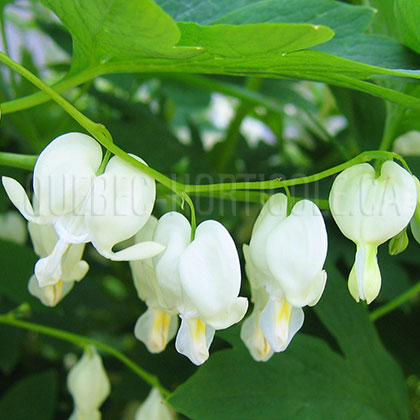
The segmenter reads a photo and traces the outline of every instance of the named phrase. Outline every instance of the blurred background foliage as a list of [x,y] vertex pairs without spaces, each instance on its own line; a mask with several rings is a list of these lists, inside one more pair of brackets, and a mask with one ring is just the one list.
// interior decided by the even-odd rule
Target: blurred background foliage
[[[328,258],[329,284],[318,310],[305,309],[305,325],[288,350],[265,365],[254,362],[239,341],[237,328],[217,335],[209,362],[198,370],[175,350],[172,342],[162,355],[152,355],[132,335],[136,318],[147,309],[136,295],[128,265],[104,260],[89,245],[84,254],[91,267],[89,273],[56,308],[46,308],[28,293],[27,285],[36,257],[27,238],[18,244],[5,237],[0,242],[0,313],[7,313],[25,302],[29,305],[19,315],[32,321],[81,334],[109,343],[158,376],[164,385],[175,392],[169,403],[192,419],[281,419],[334,418],[387,419],[420,418],[419,299],[415,298],[372,324],[362,303],[358,305],[347,296],[345,279],[353,262],[354,245],[342,236],[326,211],[330,247]],[[385,146],[405,156],[414,174],[420,175],[420,112],[393,104],[365,93],[312,81],[216,75],[196,75],[181,73],[124,73],[99,76],[65,92],[64,96],[91,119],[105,124],[120,147],[143,158],[151,167],[186,183],[200,183],[287,178],[319,172],[365,151]],[[70,343],[0,325],[0,420],[43,420],[68,418],[73,406],[65,384],[67,371],[81,351]],[[404,36],[394,11],[400,2],[376,0],[370,2],[377,12],[361,8],[358,20],[342,24],[352,2],[325,1],[319,3],[331,7],[315,23],[304,16],[305,10],[290,2],[291,8],[301,11],[297,21],[323,24],[337,30],[335,39],[314,48],[363,63],[400,68],[419,68],[415,37]],[[36,1],[0,1],[4,34],[8,41],[9,55],[50,84],[67,74],[71,66],[72,40],[66,29],[49,10]],[[37,154],[58,134],[82,130],[56,103],[50,102],[1,117],[0,146],[2,151]],[[250,203],[212,197],[194,197],[199,222],[213,217],[228,226],[241,254],[241,244],[248,242],[255,219],[262,205],[255,194]],[[383,279],[382,292],[369,311],[390,301],[420,281],[419,245],[411,238],[407,251],[391,258],[385,245],[380,249],[379,258]],[[112,357],[103,356],[112,384],[112,392],[102,409],[104,420],[133,418],[133,412],[150,388]],[[261,1],[214,2],[213,11],[197,0],[188,9],[185,2],[162,0],[157,1],[176,21],[241,24],[241,7],[255,7],[254,21],[266,21]],[[0,100],[4,102],[36,93],[37,89],[2,66],[0,74]],[[319,183],[290,189],[293,196],[327,200],[332,178]],[[418,82],[386,79],[377,84],[420,98]],[[164,189],[160,189],[154,213],[157,217],[171,209],[180,210],[179,203]],[[31,173],[1,166],[1,174],[15,177],[30,189]],[[0,192],[0,214],[14,210],[2,188]],[[270,21],[291,22],[285,14]],[[249,286],[244,280],[242,294],[249,296]],[[398,19],[407,19],[403,5]],[[375,333],[395,360],[390,359]],[[237,402],[229,393],[241,395]]]

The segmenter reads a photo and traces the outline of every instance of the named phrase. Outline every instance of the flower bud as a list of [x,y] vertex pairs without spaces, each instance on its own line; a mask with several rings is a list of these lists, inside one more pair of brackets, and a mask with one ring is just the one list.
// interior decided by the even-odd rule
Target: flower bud
[[153,388],[146,399],[137,411],[135,415],[135,420],[175,420],[175,417],[171,409],[163,402],[163,398],[159,391],[155,388]]
[[110,382],[103,366],[101,357],[97,353],[95,348],[92,346],[86,349],[81,359],[73,367],[68,374],[67,383],[68,388],[74,400],[74,412],[69,420],[101,420],[101,415],[99,409],[102,404],[110,393]]
[[397,255],[403,252],[407,247],[409,243],[409,241],[407,233],[407,228],[404,228],[401,232],[392,238],[389,242],[389,254],[392,255]]

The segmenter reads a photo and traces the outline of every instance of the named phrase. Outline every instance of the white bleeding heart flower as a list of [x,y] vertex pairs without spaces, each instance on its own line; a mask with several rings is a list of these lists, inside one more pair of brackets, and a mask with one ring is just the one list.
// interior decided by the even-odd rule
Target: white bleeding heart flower
[[249,247],[244,247],[247,274],[250,281],[255,303],[253,314],[244,323],[241,333],[242,338],[256,360],[267,360],[275,352],[284,351],[303,324],[304,318],[302,307],[315,305],[320,298],[325,287],[327,275],[323,267],[326,258],[328,243],[325,223],[318,207],[310,201],[302,200],[295,204],[289,216],[287,214],[287,197],[280,193],[272,196],[263,207],[254,226]]
[[[157,279],[153,259],[149,258],[144,260],[130,261],[130,266],[132,273],[135,286],[139,296],[145,302],[148,307],[147,311],[138,318],[134,331],[136,338],[143,342],[151,353],[158,353],[164,350],[168,342],[175,336],[178,326],[176,303],[172,301],[172,293],[168,291],[164,284],[161,286]],[[153,240],[158,222],[154,216],[151,216],[144,227],[136,234],[135,239],[136,243]],[[159,221],[161,225],[169,217],[165,215]],[[165,253],[173,250],[170,244],[165,248]],[[178,267],[175,267],[175,271],[174,275],[178,277]]]
[[215,330],[224,329],[240,321],[247,311],[248,303],[246,298],[238,297],[241,283],[241,274],[239,258],[233,239],[222,224],[213,220],[202,222],[197,228],[194,240],[188,245],[182,253],[179,260],[179,272],[183,293],[183,300],[179,308],[180,316],[182,320],[176,339],[176,349],[182,354],[186,355],[194,364],[199,365],[205,362],[209,356],[209,348],[214,336]]
[[73,367],[70,371],[67,378],[67,385],[74,401],[74,410],[72,415],[69,420],[101,420],[101,414],[99,409],[107,397],[110,393],[110,383],[102,362],[101,358],[92,346],[86,349],[82,357]]
[[135,420],[175,420],[175,416],[170,408],[164,403],[163,398],[160,392],[155,388],[153,388],[146,399],[136,412],[135,416]]
[[[185,355],[194,363],[198,365],[204,363],[209,358],[209,348],[214,336],[215,330],[227,328],[242,319],[247,309],[247,299],[238,297],[241,280],[239,259],[234,242],[227,230],[217,221],[205,221],[197,227],[195,239],[191,242],[191,227],[189,222],[182,214],[175,212],[168,212],[157,221],[150,219],[146,228],[138,233],[138,240],[152,240],[166,247],[164,251],[150,260],[144,260],[138,263],[131,263],[137,289],[141,298],[146,301],[149,309],[139,320],[136,326],[136,336],[150,348],[151,344],[151,337],[162,337],[162,324],[159,322],[165,319],[165,331],[164,340],[156,339],[159,344],[171,338],[174,324],[172,316],[179,313],[182,320],[175,343],[177,351]],[[166,315],[157,319],[155,314]]]
[[[86,244],[71,244],[63,257],[61,265],[61,277],[56,284],[40,287],[34,274],[31,277],[28,284],[29,293],[40,299],[43,304],[49,306],[54,306],[66,296],[73,287],[75,282],[83,279],[89,269],[89,265],[81,258]],[[41,259],[51,254],[57,242],[58,237],[54,229],[53,225],[40,225],[29,221],[28,228],[35,252]]]
[[[52,252],[38,261],[35,267],[35,274],[40,287],[56,284],[62,276],[61,260],[71,244],[92,243],[99,253],[105,257],[116,261],[149,258],[162,251],[162,246],[153,242],[139,243],[117,252],[113,252],[114,245],[131,237],[145,224],[151,213],[155,198],[155,183],[153,179],[115,156],[108,163],[103,174],[96,176],[102,160],[102,151],[100,146],[92,137],[79,133],[68,133],[53,140],[40,154],[34,168],[33,184],[34,194],[32,206],[22,186],[14,179],[7,177],[2,178],[3,185],[10,199],[27,220],[40,224],[53,224],[59,238]],[[139,157],[133,157],[144,163]]]
[[332,215],[342,233],[356,244],[357,248],[355,262],[350,272],[348,285],[350,293],[356,301],[365,300],[369,303],[373,301],[379,293],[381,285],[381,275],[377,260],[377,247],[399,233],[407,226],[414,214],[417,202],[417,195],[416,184],[413,177],[403,168],[393,161],[386,161],[381,168],[380,175],[376,175],[374,167],[366,163],[355,165],[341,172],[334,181],[330,194],[329,200]]

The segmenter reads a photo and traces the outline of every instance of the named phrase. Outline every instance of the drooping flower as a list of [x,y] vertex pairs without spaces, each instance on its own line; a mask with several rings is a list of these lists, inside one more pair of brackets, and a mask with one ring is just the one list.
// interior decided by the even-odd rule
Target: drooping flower
[[69,420],[101,420],[101,414],[99,409],[102,404],[110,393],[110,382],[103,366],[102,360],[93,346],[86,349],[82,357],[70,371],[67,378],[67,385],[74,401],[74,410],[72,415]]
[[[144,301],[148,307],[147,311],[139,317],[134,330],[136,338],[143,342],[151,353],[158,353],[164,350],[168,342],[175,336],[178,325],[177,311],[176,307],[178,301],[174,301],[172,295],[169,291],[170,283],[167,288],[165,283],[159,283],[156,274],[153,258],[142,260],[130,261],[130,265],[136,289],[140,298]],[[136,234],[135,239],[136,243],[153,240],[158,222],[154,216],[151,216],[145,226]],[[165,252],[171,253],[172,249],[172,245],[169,240],[164,241],[162,237],[162,228],[165,224],[165,220],[170,220],[171,213],[168,213],[160,219],[160,229],[158,235],[159,239],[166,244]],[[186,219],[178,213],[174,213],[173,219],[177,219],[179,214],[181,225]],[[174,276],[178,276],[178,267],[176,266],[172,275],[169,275],[169,280],[173,280]],[[187,244],[191,236],[187,236]],[[189,223],[186,222],[189,228]]]
[[169,407],[163,402],[163,398],[160,392],[155,388],[153,388],[146,399],[136,412],[135,416],[135,420],[175,420],[175,416]]
[[380,175],[376,175],[374,167],[366,163],[355,165],[345,170],[336,177],[331,190],[329,200],[332,215],[342,233],[356,244],[357,250],[354,264],[350,272],[348,285],[350,293],[356,301],[365,300],[369,303],[373,301],[379,293],[381,285],[381,275],[377,260],[377,247],[399,233],[406,227],[413,215],[417,204],[417,194],[415,180],[406,170],[393,161],[386,161],[381,168]]
[[140,298],[145,299],[149,309],[140,319],[136,327],[136,336],[150,347],[151,336],[162,337],[161,325],[152,316],[151,308],[166,314],[164,342],[171,337],[173,321],[171,316],[179,314],[182,320],[175,343],[177,351],[185,355],[194,363],[198,365],[204,363],[209,356],[209,348],[214,336],[215,330],[227,328],[242,319],[247,309],[247,299],[238,297],[241,279],[239,259],[233,240],[223,225],[215,221],[205,221],[197,227],[195,238],[191,242],[191,225],[181,213],[170,212],[162,216],[157,223],[153,219],[148,222],[149,234],[145,230],[139,232],[140,240],[150,239],[153,231],[153,240],[165,246],[165,251],[154,257],[153,261],[147,260],[135,264],[133,272],[137,278],[136,282]]
[[176,349],[182,354],[186,355],[194,364],[199,365],[205,362],[209,356],[209,348],[214,336],[215,331],[227,328],[241,320],[247,311],[248,303],[246,298],[238,297],[241,283],[241,274],[239,258],[233,239],[222,224],[213,220],[208,220],[200,224],[197,228],[194,240],[186,247],[179,260],[179,272],[183,291],[182,302],[179,308],[180,316],[182,320],[176,339]]
[[[40,299],[43,304],[49,306],[54,306],[66,296],[73,287],[75,282],[81,280],[86,274],[89,268],[87,262],[82,259],[85,244],[71,244],[64,255],[61,265],[61,277],[56,284],[40,287],[34,274],[31,277],[28,284],[29,293]],[[53,225],[40,225],[29,221],[28,228],[35,252],[41,259],[51,254],[57,242],[58,237],[54,229]]]
[[307,305],[312,306],[318,302],[325,287],[327,275],[323,267],[326,258],[328,241],[324,220],[318,207],[310,201],[302,200],[295,204],[289,216],[287,214],[287,197],[283,194],[275,194],[266,203],[260,213],[254,226],[249,247],[244,247],[247,275],[250,280],[255,306],[252,314],[244,323],[240,334],[255,360],[267,360],[273,353],[285,350],[295,334],[303,326],[304,314],[302,308]]
[[[62,275],[61,260],[71,244],[92,243],[99,253],[105,257],[114,260],[133,260],[152,257],[163,250],[162,246],[153,242],[139,243],[117,252],[113,252],[114,245],[131,237],[145,224],[151,213],[155,198],[155,182],[151,177],[139,171],[116,156],[110,159],[103,174],[96,176],[101,163],[102,155],[101,147],[92,137],[79,133],[68,133],[55,139],[41,152],[35,165],[33,181],[34,196],[32,206],[22,186],[14,179],[3,176],[2,181],[9,198],[27,220],[40,224],[53,224],[59,238],[52,252],[37,262],[35,268],[35,274],[40,287],[57,284]],[[133,157],[144,163],[139,157]]]

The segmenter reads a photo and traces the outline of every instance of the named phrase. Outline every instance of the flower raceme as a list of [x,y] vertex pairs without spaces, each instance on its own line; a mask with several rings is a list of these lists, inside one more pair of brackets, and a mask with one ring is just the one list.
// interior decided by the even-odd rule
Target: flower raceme
[[[153,242],[139,243],[117,252],[112,251],[113,246],[133,236],[147,221],[153,208],[155,197],[155,183],[152,178],[131,166],[116,156],[110,159],[103,174],[97,175],[102,159],[102,151],[100,146],[92,137],[79,133],[68,133],[53,140],[40,154],[35,165],[33,176],[33,206],[30,202],[22,186],[14,179],[7,177],[2,178],[3,185],[10,199],[26,219],[36,224],[52,224],[59,237],[51,253],[37,261],[35,268],[35,274],[40,287],[50,286],[58,283],[62,276],[62,259],[71,244],[81,244],[91,242],[100,254],[112,260],[133,260],[152,257],[164,249],[160,244]],[[139,157],[133,157],[144,163]]]
[[348,283],[349,291],[356,301],[365,300],[369,303],[373,301],[379,293],[381,285],[381,275],[377,260],[377,250],[378,246],[400,233],[407,226],[415,211],[417,203],[417,187],[413,176],[406,170],[393,161],[385,161],[378,176],[374,168],[366,163],[355,165],[343,171],[335,180],[331,190],[329,199],[332,216],[343,234],[355,243],[357,247],[355,261],[350,273]]
[[67,385],[74,401],[74,410],[72,415],[69,420],[101,420],[101,415],[99,408],[110,393],[110,382],[103,366],[102,360],[93,346],[86,349],[82,357],[73,367],[70,371],[67,378]]
[[205,221],[197,227],[195,237],[191,242],[191,227],[188,221],[181,213],[170,212],[162,216],[157,223],[152,219],[136,236],[141,240],[153,240],[165,246],[165,251],[152,259],[131,263],[135,283],[140,297],[146,301],[149,310],[140,317],[136,325],[135,334],[150,349],[162,350],[173,335],[177,325],[173,316],[179,314],[182,321],[178,331],[175,345],[178,352],[185,355],[197,366],[203,363],[209,358],[209,348],[216,330],[227,328],[241,320],[245,314],[248,306],[247,298],[238,297],[241,281],[239,257],[233,240],[222,224],[213,220]]
[[259,361],[268,360],[274,353],[285,350],[295,334],[303,326],[304,316],[302,308],[307,305],[312,306],[318,302],[325,287],[327,275],[323,267],[327,253],[327,232],[321,212],[312,201],[302,200],[295,204],[288,216],[287,196],[279,193],[274,195],[266,202],[255,223],[249,246],[244,244],[244,253],[246,264],[246,272],[251,285],[252,299],[254,306],[251,316],[246,319],[242,327],[241,336],[254,358]]

